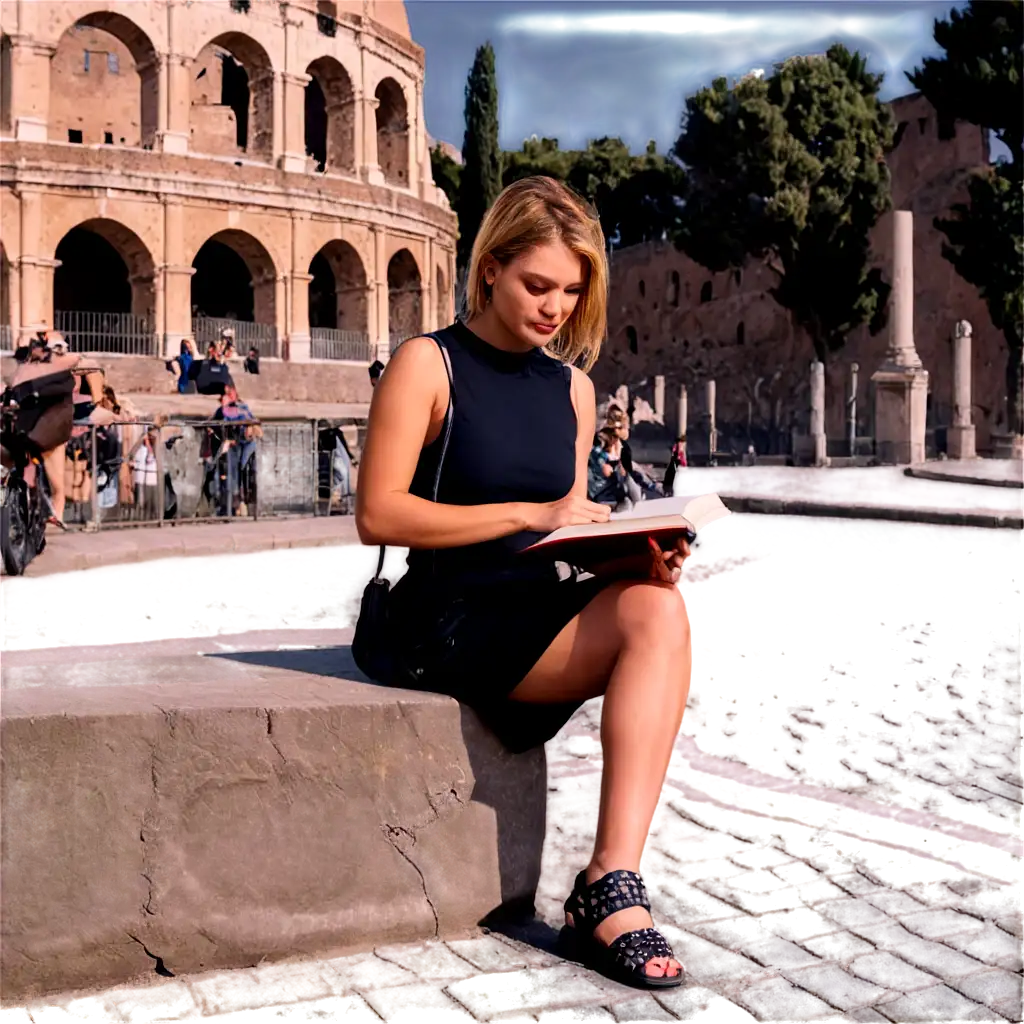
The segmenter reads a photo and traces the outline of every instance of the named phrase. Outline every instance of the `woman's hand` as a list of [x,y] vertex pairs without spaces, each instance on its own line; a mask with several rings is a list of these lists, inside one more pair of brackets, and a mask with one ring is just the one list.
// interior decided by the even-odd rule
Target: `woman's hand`
[[648,541],[651,557],[650,577],[671,583],[678,582],[681,576],[682,564],[691,553],[690,545],[685,538],[679,538],[674,549],[668,552],[662,550],[655,540],[649,537]]
[[554,502],[532,504],[528,506],[527,529],[538,532],[549,533],[561,527],[594,523],[603,523],[609,520],[611,511],[608,506],[589,500],[585,497],[571,493],[563,498]]

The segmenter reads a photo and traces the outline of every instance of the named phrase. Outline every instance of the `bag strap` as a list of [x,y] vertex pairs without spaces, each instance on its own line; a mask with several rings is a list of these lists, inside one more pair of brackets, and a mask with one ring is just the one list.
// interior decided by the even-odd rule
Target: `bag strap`
[[[455,389],[453,371],[447,346],[439,333],[431,332],[423,336],[432,338],[438,346],[442,356],[448,380],[449,392],[448,402],[443,427],[442,443],[433,482],[431,501],[437,502],[443,462],[446,455],[451,434],[454,415]],[[378,563],[373,579],[379,582],[383,570],[386,546],[381,544],[379,551]]]

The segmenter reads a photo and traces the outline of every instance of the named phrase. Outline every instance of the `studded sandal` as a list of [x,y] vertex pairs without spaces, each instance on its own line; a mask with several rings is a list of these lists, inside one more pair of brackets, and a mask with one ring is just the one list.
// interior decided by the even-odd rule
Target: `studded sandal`
[[640,874],[618,869],[588,885],[583,871],[576,878],[573,891],[564,904],[567,925],[574,930],[581,941],[584,964],[617,981],[650,988],[675,987],[681,985],[684,975],[681,964],[677,975],[657,977],[645,973],[646,963],[655,958],[676,959],[665,937],[655,928],[644,928],[623,933],[606,946],[593,934],[598,925],[612,914],[630,907],[639,906],[651,911],[646,889]]

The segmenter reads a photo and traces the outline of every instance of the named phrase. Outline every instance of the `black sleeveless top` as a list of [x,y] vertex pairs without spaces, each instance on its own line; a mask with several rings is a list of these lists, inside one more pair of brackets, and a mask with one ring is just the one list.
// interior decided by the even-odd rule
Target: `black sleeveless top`
[[[551,502],[566,496],[573,487],[575,476],[577,421],[570,393],[571,373],[566,365],[537,348],[525,354],[504,352],[481,339],[461,321],[439,331],[449,350],[454,381],[454,421],[440,477],[438,501],[445,504],[470,505],[512,502]],[[469,546],[431,551],[411,550],[408,559],[410,573],[435,571],[442,578],[481,578],[515,566],[515,553],[542,537],[541,533],[525,531],[505,537]],[[444,432],[422,450],[409,492],[430,499]]]

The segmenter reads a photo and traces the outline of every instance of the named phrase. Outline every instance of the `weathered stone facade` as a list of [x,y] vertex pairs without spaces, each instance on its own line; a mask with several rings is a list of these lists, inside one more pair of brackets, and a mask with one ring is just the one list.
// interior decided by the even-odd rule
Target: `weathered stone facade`
[[[665,374],[671,396],[680,384],[689,386],[691,429],[703,411],[701,381],[717,379],[718,431],[739,439],[749,430],[756,441],[809,427],[811,342],[793,329],[787,314],[768,293],[774,277],[764,266],[752,262],[741,271],[712,274],[667,244],[650,244],[612,253],[608,345],[593,373],[600,394],[608,394],[624,383],[649,401],[655,374]],[[928,419],[930,427],[945,428],[953,423],[953,327],[962,318],[973,324],[973,414],[979,450],[987,450],[992,434],[1006,432],[1006,341],[994,327],[977,289],[962,280],[941,254],[943,236],[931,222],[965,197],[965,183],[971,171],[989,161],[988,145],[982,130],[959,123],[954,140],[939,139],[935,112],[923,97],[914,94],[893,102],[898,141],[889,158],[894,209],[914,212],[914,342],[930,380]],[[858,363],[858,434],[871,434],[871,375],[886,357],[887,331],[873,337],[860,327],[826,368],[826,428],[832,447],[844,437],[846,390],[852,361]],[[892,265],[892,214],[882,217],[873,235],[873,251],[889,279]]]
[[[432,328],[452,318],[456,219],[431,176],[423,114],[424,51],[410,39],[404,4],[395,0],[203,0],[11,1],[0,5],[0,132],[0,242],[2,246],[2,322],[7,344],[72,312],[102,315],[97,330],[109,330],[118,314],[144,342],[101,350],[168,357],[194,332],[196,317],[233,319],[263,326],[264,355],[304,362],[329,350],[333,331],[368,356],[387,353],[389,339]],[[73,348],[90,349],[86,334]]]

